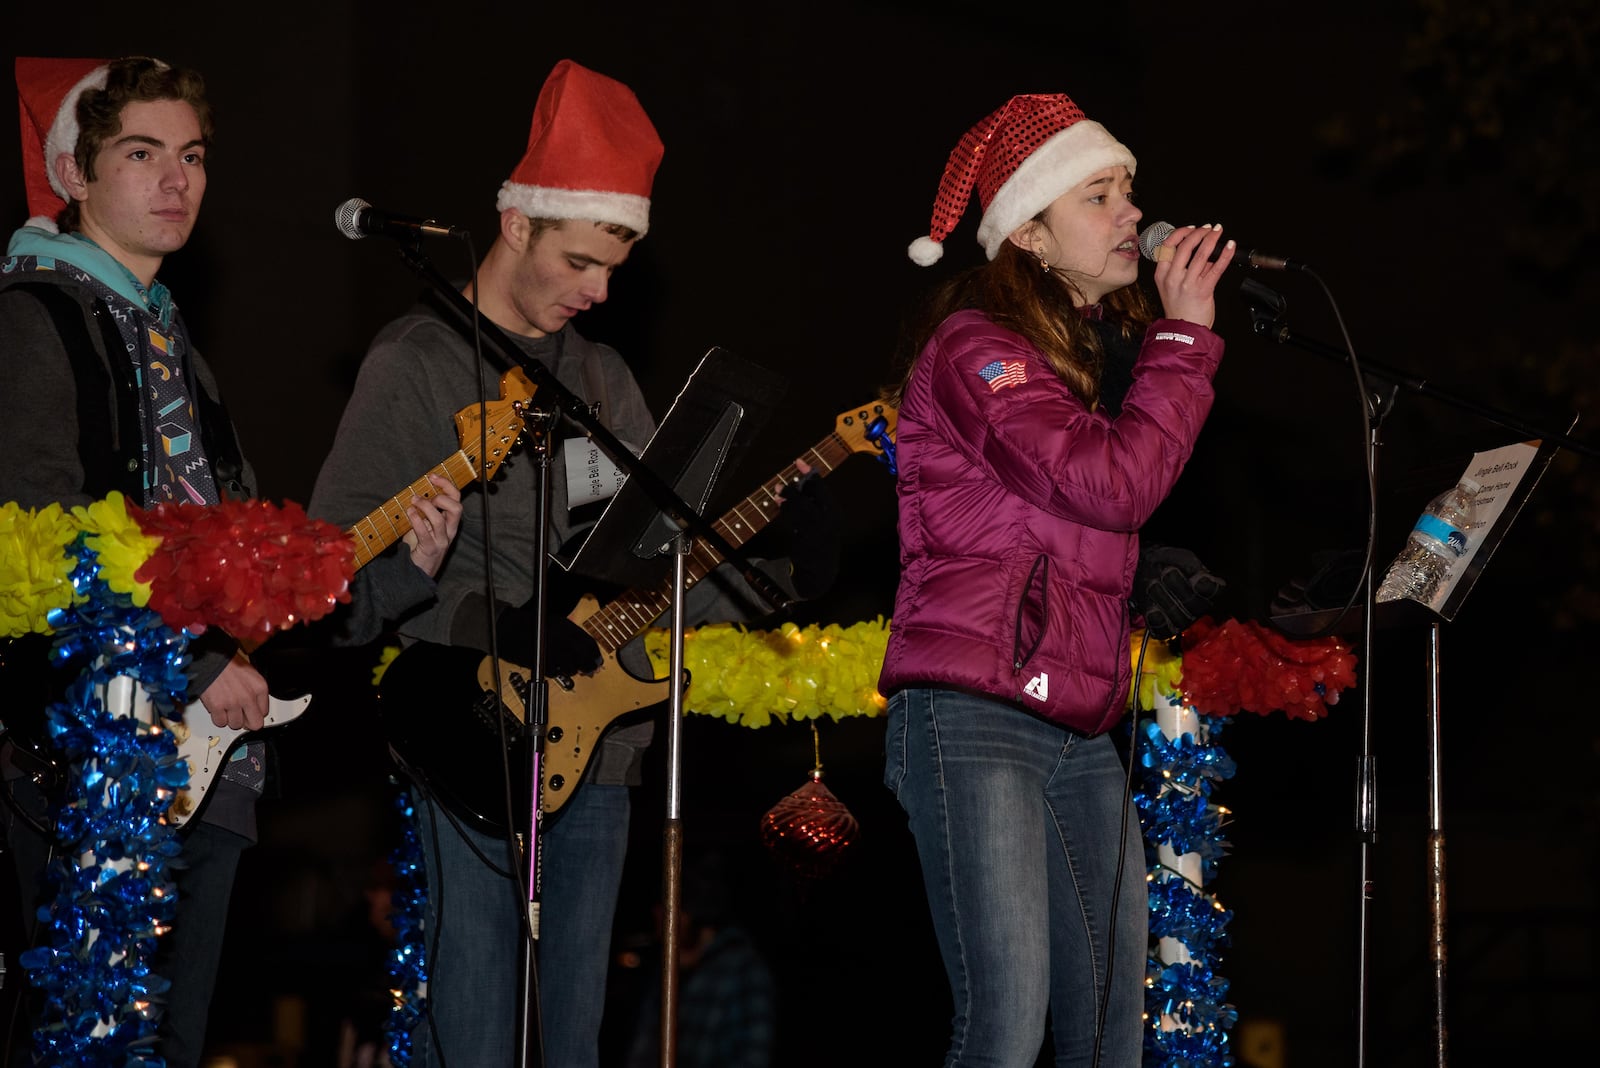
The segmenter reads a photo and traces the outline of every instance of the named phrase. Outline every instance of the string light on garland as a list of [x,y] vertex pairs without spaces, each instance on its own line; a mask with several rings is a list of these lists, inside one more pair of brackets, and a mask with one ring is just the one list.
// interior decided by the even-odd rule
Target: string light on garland
[[1212,787],[1234,775],[1234,763],[1216,743],[1222,721],[1198,715],[1170,691],[1157,699],[1154,719],[1140,722],[1136,742],[1141,787],[1135,799],[1144,829],[1148,867],[1147,888],[1152,951],[1147,962],[1145,1061],[1174,1068],[1232,1065],[1228,1033],[1238,1017],[1235,1009],[1225,1001],[1229,983],[1214,969],[1220,950],[1228,945],[1227,927],[1233,915],[1205,888],[1228,844],[1222,832],[1229,812],[1212,801]]
[[1234,776],[1234,762],[1216,742],[1229,716],[1243,710],[1264,715],[1280,710],[1295,718],[1320,719],[1354,681],[1355,656],[1339,638],[1292,640],[1258,624],[1229,620],[1220,625],[1205,617],[1183,633],[1181,655],[1158,641],[1145,645],[1136,631],[1129,652],[1137,665],[1142,645],[1148,657],[1135,705],[1155,717],[1137,724],[1134,755],[1140,766],[1140,788],[1135,800],[1146,835],[1152,951],[1147,961],[1145,1063],[1162,1068],[1226,1068],[1234,1063],[1228,1033],[1237,1021],[1237,1010],[1225,1001],[1229,984],[1216,967],[1232,915],[1205,887],[1229,846],[1223,834],[1230,813],[1212,800],[1213,786]]
[[22,952],[20,962],[42,999],[32,1038],[35,1060],[54,1065],[162,1063],[154,1042],[167,980],[151,970],[158,936],[171,926],[176,900],[167,864],[181,851],[172,829],[162,818],[176,790],[188,784],[188,768],[178,760],[175,742],[152,713],[156,702],[171,708],[183,693],[187,639],[163,625],[155,612],[132,606],[129,596],[112,592],[101,577],[98,557],[81,534],[71,547],[76,562],[70,574],[74,605],[47,612],[48,627],[58,637],[51,656],[62,663],[89,652],[90,662],[45,715],[50,739],[65,762],[65,779],[52,824],[59,851],[44,873],[55,902],[43,917],[42,943]]
[[[714,624],[685,631],[683,658],[691,680],[683,698],[686,711],[719,717],[730,723],[755,728],[798,720],[883,715],[887,704],[876,688],[890,627],[883,618],[850,625],[798,626],[790,622],[773,631],[750,631],[735,624]],[[643,637],[658,679],[669,676],[670,631],[653,627]]]
[[390,917],[395,932],[394,943],[388,958],[388,974],[391,981],[391,1009],[383,1025],[388,1039],[389,1062],[393,1068],[407,1068],[412,1062],[412,1036],[425,1011],[428,973],[424,936],[426,905],[426,871],[416,824],[414,803],[410,792],[396,784],[394,804],[400,818],[400,841],[392,853],[390,861],[394,879]]
[[64,767],[61,797],[53,798],[51,824],[57,857],[44,873],[54,901],[41,910],[42,940],[19,959],[42,1002],[32,1038],[36,1062],[60,1066],[163,1064],[156,1035],[167,980],[150,970],[158,939],[172,929],[178,897],[168,873],[182,846],[164,817],[176,793],[188,785],[189,771],[166,724],[175,717],[187,691],[188,637],[212,626],[253,638],[325,613],[348,596],[354,546],[336,526],[308,521],[299,506],[234,501],[210,507],[162,505],[139,510],[116,492],[84,506],[25,509],[13,501],[0,505],[0,637],[51,636],[49,659],[57,668],[79,666],[79,674],[44,712],[47,740]]

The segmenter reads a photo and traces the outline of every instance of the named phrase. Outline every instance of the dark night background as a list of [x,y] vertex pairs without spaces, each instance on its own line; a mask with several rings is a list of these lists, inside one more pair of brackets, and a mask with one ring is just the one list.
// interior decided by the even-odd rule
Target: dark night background
[[[1222,222],[1241,241],[1307,261],[1315,275],[1258,275],[1286,298],[1294,335],[1354,349],[1359,359],[1429,383],[1444,396],[1404,391],[1380,433],[1377,567],[1393,557],[1421,506],[1479,451],[1530,437],[1480,413],[1558,432],[1580,413],[1576,439],[1593,441],[1597,345],[1584,317],[1600,294],[1593,258],[1600,174],[1593,66],[1600,16],[1586,0],[1037,5],[817,1],[783,15],[759,5],[541,5],[338,2],[232,6],[178,2],[142,9],[92,0],[73,6],[7,4],[0,56],[154,54],[207,75],[219,126],[197,235],[162,271],[223,383],[267,498],[305,502],[369,337],[421,288],[387,242],[339,237],[331,214],[347,197],[471,228],[481,256],[494,234],[494,194],[522,154],[538,85],[567,56],[630,84],[666,142],[648,236],[579,329],[628,355],[659,414],[706,349],[721,344],[787,378],[787,402],[722,484],[735,498],[781,468],[890,379],[901,323],[929,283],[980,258],[970,211],[935,269],[915,268],[903,251],[926,227],[939,172],[960,133],[1014,93],[1064,91],[1136,152],[1145,221]],[[1595,995],[1595,714],[1583,701],[1600,613],[1600,473],[1591,447],[1560,453],[1455,621],[1442,627],[1443,791],[1448,857],[1450,1059],[1460,1065],[1571,1059]],[[752,732],[692,715],[683,728],[684,827],[690,850],[715,843],[733,858],[738,903],[780,976],[780,1064],[934,1064],[942,1051],[949,1004],[903,816],[881,784],[882,720],[820,723],[825,782],[860,821],[860,838],[839,869],[807,890],[782,875],[756,841],[758,819],[811,770],[812,734],[803,723]],[[305,718],[277,733],[281,796],[262,805],[262,837],[241,870],[211,1037],[240,1064],[337,1065],[340,1021],[374,1033],[385,997],[381,950],[364,897],[394,842],[384,750],[358,660],[330,675]],[[1220,739],[1239,767],[1216,795],[1234,814],[1213,888],[1234,916],[1218,972],[1230,981],[1239,1064],[1303,1068],[1354,1062],[1360,890],[1353,785],[1364,730],[1361,686],[1317,723],[1244,715]],[[1219,292],[1218,328],[1230,342],[1210,420],[1178,489],[1151,524],[1150,537],[1191,548],[1229,583],[1217,615],[1264,620],[1275,593],[1330,551],[1361,549],[1367,526],[1366,431],[1348,366],[1256,335],[1232,281]],[[1380,628],[1370,656],[1370,734],[1379,780],[1379,834],[1372,859],[1366,1056],[1385,1066],[1435,1063],[1427,898],[1426,626]],[[847,517],[845,570],[834,594],[798,610],[795,620],[850,623],[890,613],[896,567],[891,476],[858,457],[828,481]],[[639,802],[618,943],[647,932],[660,876],[662,744]],[[15,224],[25,217],[14,129],[0,132],[0,197]],[[626,1027],[626,995],[654,977],[619,972],[610,1037]],[[466,249],[442,243],[430,251],[446,275],[467,270]]]

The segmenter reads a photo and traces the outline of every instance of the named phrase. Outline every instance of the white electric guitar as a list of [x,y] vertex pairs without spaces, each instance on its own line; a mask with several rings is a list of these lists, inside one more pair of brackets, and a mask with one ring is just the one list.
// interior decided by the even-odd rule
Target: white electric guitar
[[[357,571],[412,529],[406,510],[412,497],[431,498],[437,491],[427,476],[434,473],[450,479],[459,488],[479,478],[492,478],[517,442],[524,426],[524,408],[536,388],[524,371],[516,367],[502,376],[500,400],[465,407],[454,416],[461,448],[348,529],[347,533],[356,544],[355,565]],[[165,722],[176,738],[178,755],[189,763],[189,785],[175,796],[167,812],[167,823],[179,828],[199,812],[217,776],[236,749],[253,731],[216,726],[204,705],[198,699],[185,706],[180,720]],[[299,717],[311,703],[311,694],[290,698],[271,697],[263,729],[284,725]],[[485,458],[479,475],[480,448]],[[133,707],[133,715],[143,710]]]

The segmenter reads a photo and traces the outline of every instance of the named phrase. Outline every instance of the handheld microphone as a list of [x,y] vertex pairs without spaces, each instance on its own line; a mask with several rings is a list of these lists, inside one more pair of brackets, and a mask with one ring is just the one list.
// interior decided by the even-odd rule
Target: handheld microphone
[[[1230,266],[1235,265],[1268,270],[1305,270],[1305,263],[1260,251],[1236,242],[1238,248]],[[1161,220],[1150,225],[1138,237],[1139,250],[1146,259],[1159,263],[1171,258],[1174,250],[1162,244],[1177,227]],[[1220,242],[1210,258],[1213,262],[1224,247]]]
[[365,199],[354,197],[339,205],[334,214],[336,226],[345,237],[356,240],[369,236],[384,236],[406,240],[416,237],[433,236],[460,238],[470,236],[467,229],[438,223],[433,220],[424,220],[393,214],[374,208]]

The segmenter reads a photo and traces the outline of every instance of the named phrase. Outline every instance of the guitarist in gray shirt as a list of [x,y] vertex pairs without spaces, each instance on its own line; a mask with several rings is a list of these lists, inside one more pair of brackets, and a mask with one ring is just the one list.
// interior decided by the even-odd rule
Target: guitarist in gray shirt
[[[507,830],[526,831],[507,810],[505,775],[521,780],[527,757],[503,747],[478,675],[494,636],[504,673],[531,662],[538,622],[529,607],[536,593],[536,463],[523,457],[497,476],[490,492],[468,486],[458,535],[436,577],[382,554],[360,570],[342,621],[344,641],[363,642],[396,630],[405,649],[385,675],[380,706],[392,752],[418,793],[418,829],[427,870],[426,950],[430,967],[424,1021],[413,1035],[413,1064],[515,1064],[524,902],[513,874],[522,863]],[[615,349],[584,339],[570,323],[578,313],[607,299],[609,279],[648,228],[649,193],[663,150],[655,129],[626,85],[562,60],[542,88],[526,155],[500,189],[498,234],[463,294],[481,314],[590,407],[616,438],[638,451],[656,427],[631,370]],[[625,706],[583,709],[602,736],[573,781],[563,785],[560,811],[540,821],[541,920],[537,949],[543,1064],[565,1068],[596,1065],[611,934],[628,836],[630,798],[654,724],[622,721]],[[426,301],[382,328],[369,349],[311,499],[312,514],[348,526],[384,504],[381,496],[476,441],[452,422],[487,394],[505,408],[529,387],[479,362],[467,333],[448,311]],[[650,618],[603,652],[569,599],[546,597],[545,654],[552,687],[607,694],[623,668],[646,680],[653,674],[638,639]],[[839,549],[832,513],[810,478],[782,509],[790,525],[810,519],[804,559],[760,564],[791,594],[815,596],[831,583]],[[590,448],[579,425],[565,420],[552,430],[550,549],[570,545],[597,514],[576,452]],[[763,615],[769,610],[724,566],[693,587],[685,609],[691,623]],[[528,783],[516,781],[510,805],[527,807]]]

